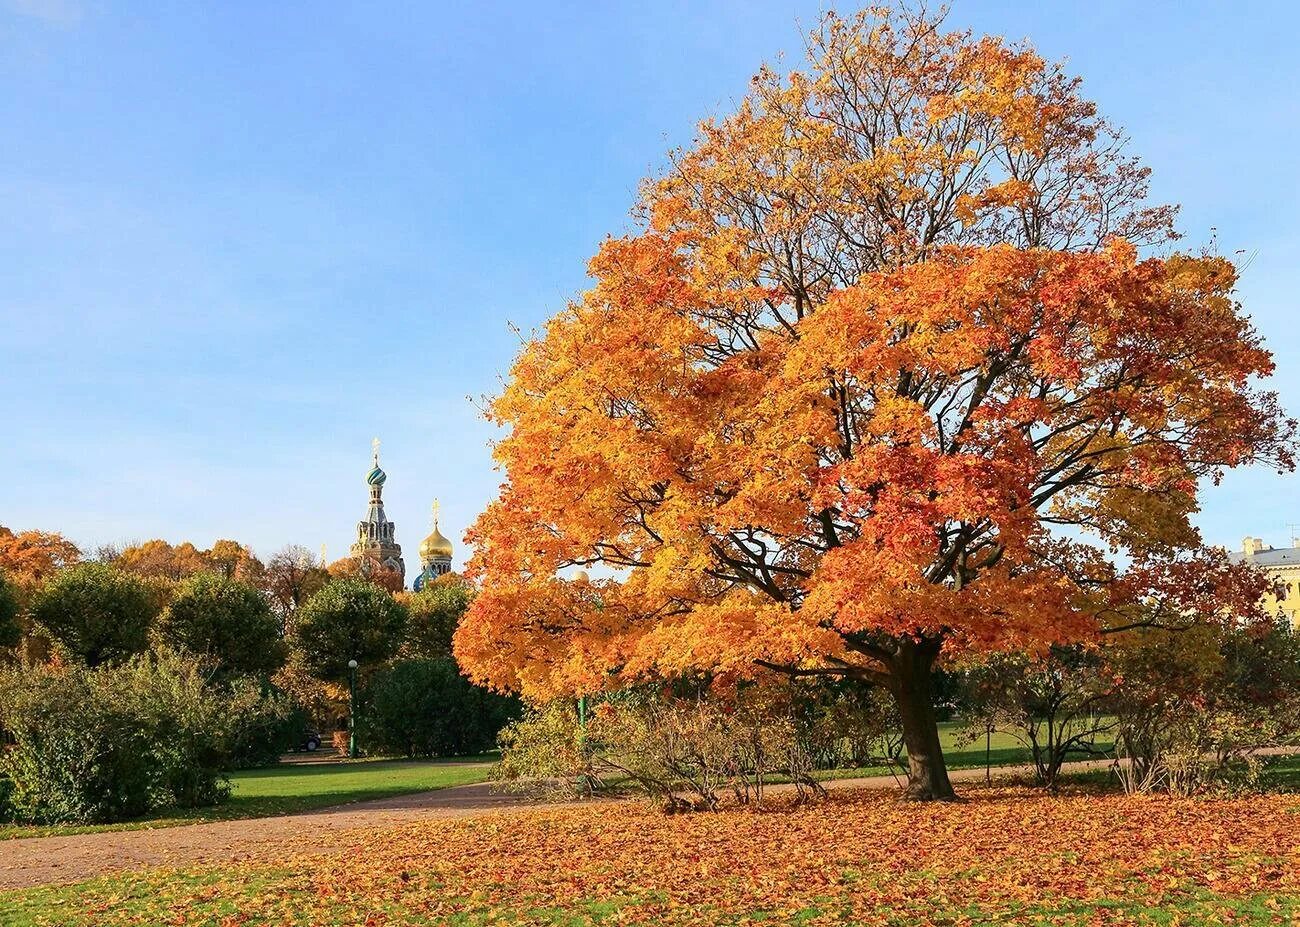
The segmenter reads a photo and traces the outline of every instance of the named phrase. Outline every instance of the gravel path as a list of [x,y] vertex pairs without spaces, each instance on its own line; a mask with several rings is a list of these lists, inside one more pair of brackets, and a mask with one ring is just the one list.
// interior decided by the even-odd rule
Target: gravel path
[[337,844],[344,833],[361,828],[377,828],[427,817],[452,817],[493,812],[500,809],[537,807],[537,801],[526,796],[494,793],[488,784],[472,784],[384,799],[371,800],[281,816],[224,821],[148,829],[0,840],[0,889],[75,882],[115,870],[162,866],[179,866],[274,857],[291,850],[295,852],[326,851]]

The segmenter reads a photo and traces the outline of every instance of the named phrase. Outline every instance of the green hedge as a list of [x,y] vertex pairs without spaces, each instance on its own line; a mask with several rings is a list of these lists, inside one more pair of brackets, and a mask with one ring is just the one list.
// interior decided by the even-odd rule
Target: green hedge
[[358,737],[361,747],[370,754],[417,756],[451,756],[481,753],[494,748],[497,732],[519,713],[519,702],[473,685],[461,675],[451,658],[402,660],[380,670],[371,677],[362,695],[358,721]]
[[256,731],[288,716],[283,702],[248,689],[213,691],[193,661],[177,654],[142,655],[120,666],[15,668],[0,674],[0,722],[11,744],[0,760],[0,773],[9,780],[7,816],[27,823],[104,823],[130,819],[158,809],[204,806],[219,802],[228,792],[227,771],[236,763],[237,751],[265,741]]

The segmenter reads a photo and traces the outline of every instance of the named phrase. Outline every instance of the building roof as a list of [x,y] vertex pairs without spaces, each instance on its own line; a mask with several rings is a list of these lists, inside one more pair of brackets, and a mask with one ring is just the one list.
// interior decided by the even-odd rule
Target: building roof
[[1267,548],[1257,551],[1249,558],[1242,552],[1234,552],[1229,555],[1229,559],[1235,563],[1247,560],[1257,566],[1262,567],[1277,567],[1300,566],[1300,547],[1289,547],[1287,548]]

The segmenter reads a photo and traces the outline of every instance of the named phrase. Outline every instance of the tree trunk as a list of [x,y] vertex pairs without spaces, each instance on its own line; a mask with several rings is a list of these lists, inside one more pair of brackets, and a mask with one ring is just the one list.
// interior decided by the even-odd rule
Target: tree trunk
[[956,800],[942,752],[933,701],[932,670],[940,645],[940,641],[925,639],[918,642],[906,640],[899,646],[897,657],[890,663],[891,687],[900,715],[904,741],[908,756],[908,772],[907,797],[917,801]]

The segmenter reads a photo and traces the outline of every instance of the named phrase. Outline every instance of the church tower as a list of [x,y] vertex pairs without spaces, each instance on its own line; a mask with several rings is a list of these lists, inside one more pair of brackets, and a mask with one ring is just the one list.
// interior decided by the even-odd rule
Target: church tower
[[453,552],[452,542],[440,533],[439,526],[439,502],[435,499],[432,508],[432,531],[422,542],[419,549],[422,571],[412,585],[417,592],[437,578],[450,572]]
[[377,437],[372,443],[373,451],[372,467],[366,475],[366,482],[369,488],[369,505],[366,519],[358,523],[357,541],[350,548],[351,556],[371,560],[397,572],[404,578],[405,568],[400,546],[395,540],[395,525],[387,519],[383,506],[382,492],[387,476],[379,464],[379,441]]

